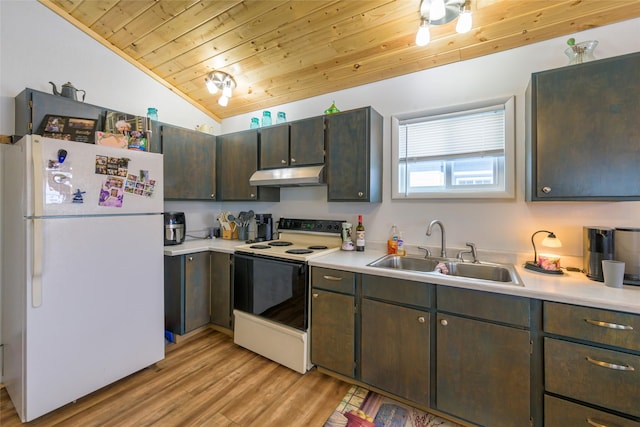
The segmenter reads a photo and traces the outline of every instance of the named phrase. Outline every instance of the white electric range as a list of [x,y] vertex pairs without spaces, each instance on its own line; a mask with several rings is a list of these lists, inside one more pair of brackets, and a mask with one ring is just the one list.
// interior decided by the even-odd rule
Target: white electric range
[[237,246],[234,251],[234,342],[244,347],[301,373],[305,372],[311,367],[308,348],[309,307],[309,273],[308,260],[340,249],[342,221],[330,220],[298,219],[280,218],[277,240],[253,243]]

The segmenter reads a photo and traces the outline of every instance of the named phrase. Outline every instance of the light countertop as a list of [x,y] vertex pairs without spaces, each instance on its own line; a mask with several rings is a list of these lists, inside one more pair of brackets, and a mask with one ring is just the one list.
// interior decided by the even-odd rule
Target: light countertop
[[511,284],[501,284],[480,280],[455,277],[434,273],[414,273],[406,271],[399,271],[366,266],[371,262],[387,254],[384,250],[368,250],[364,252],[349,252],[341,251],[332,253],[310,260],[309,264],[313,267],[322,267],[424,282],[525,297],[628,312],[640,314],[640,286],[624,285],[622,289],[606,287],[604,283],[590,280],[582,272],[566,272],[562,275],[547,275],[526,270],[520,265],[514,265],[524,287]]
[[[508,284],[498,284],[486,281],[449,276],[435,273],[418,273],[371,267],[366,265],[386,254],[385,250],[376,248],[368,249],[364,252],[338,251],[308,260],[311,267],[322,267],[431,283],[532,298],[621,311],[640,314],[640,286],[624,285],[622,289],[608,288],[601,282],[589,280],[582,272],[567,272],[562,275],[547,275],[526,270],[519,263],[514,266],[523,286]],[[205,251],[214,251],[228,253],[233,253],[236,246],[246,243],[240,240],[215,239],[196,239],[185,241],[182,245],[164,246],[164,255],[174,256]]]
[[183,243],[179,245],[174,245],[164,246],[164,255],[175,256],[205,251],[212,251],[228,253],[233,253],[235,247],[245,243],[244,241],[236,240],[228,240],[220,238],[213,238],[211,239],[197,239],[187,240]]

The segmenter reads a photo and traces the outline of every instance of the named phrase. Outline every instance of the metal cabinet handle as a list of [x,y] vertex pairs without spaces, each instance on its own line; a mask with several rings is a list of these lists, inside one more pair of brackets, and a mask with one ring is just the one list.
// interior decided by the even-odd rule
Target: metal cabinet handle
[[602,361],[594,359],[588,356],[586,356],[586,360],[591,363],[595,365],[611,369],[618,370],[629,371],[633,371],[636,369],[632,366],[628,365],[620,365],[612,363]]
[[323,278],[327,280],[336,281],[340,281],[344,278],[334,276],[324,275]]
[[419,316],[417,319],[419,323],[425,323],[425,317],[423,316]]
[[319,294],[318,293],[314,293],[312,294],[313,298],[318,298]]
[[291,158],[291,163],[296,163],[296,159],[295,158]]
[[584,319],[585,321],[586,322],[592,325],[611,329],[629,330],[633,330],[634,328],[632,326],[628,325],[624,325],[612,323],[601,321],[589,319]]
[[215,193],[212,193],[210,196],[211,199],[215,199],[216,195],[215,197]]
[[551,187],[545,186],[543,187],[541,188],[543,189],[541,189],[543,193],[547,194],[551,192]]
[[442,319],[440,322],[440,323],[442,326],[446,326],[448,325],[448,321],[446,319]]
[[364,193],[362,192],[358,192],[358,197],[363,197]]
[[617,425],[611,424],[604,424],[589,417],[587,419],[586,417],[586,422],[590,425],[596,427],[617,427]]
[[286,160],[282,159],[281,162],[281,164],[286,164],[287,163]]
[[250,197],[252,199],[256,198],[256,196],[253,192],[252,194],[251,192]]
[[193,258],[194,257],[191,256],[187,257],[187,261],[191,262],[192,260],[193,262]]

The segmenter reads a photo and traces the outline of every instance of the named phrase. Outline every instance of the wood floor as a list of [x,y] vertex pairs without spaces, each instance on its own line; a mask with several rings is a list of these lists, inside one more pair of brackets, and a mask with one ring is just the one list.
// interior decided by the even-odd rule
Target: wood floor
[[[322,426],[351,385],[321,373],[314,369],[302,375],[236,345],[229,336],[211,329],[206,329],[184,341],[167,347],[166,358],[154,365],[93,393],[25,425],[36,426],[177,426],[249,427]],[[4,387],[0,392],[0,427],[22,426]]]

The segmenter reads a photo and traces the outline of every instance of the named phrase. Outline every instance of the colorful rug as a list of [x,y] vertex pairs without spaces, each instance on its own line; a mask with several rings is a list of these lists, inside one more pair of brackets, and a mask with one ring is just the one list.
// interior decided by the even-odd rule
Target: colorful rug
[[353,385],[344,397],[333,413],[325,423],[324,427],[408,427],[461,427],[460,425],[380,395],[361,387]]

